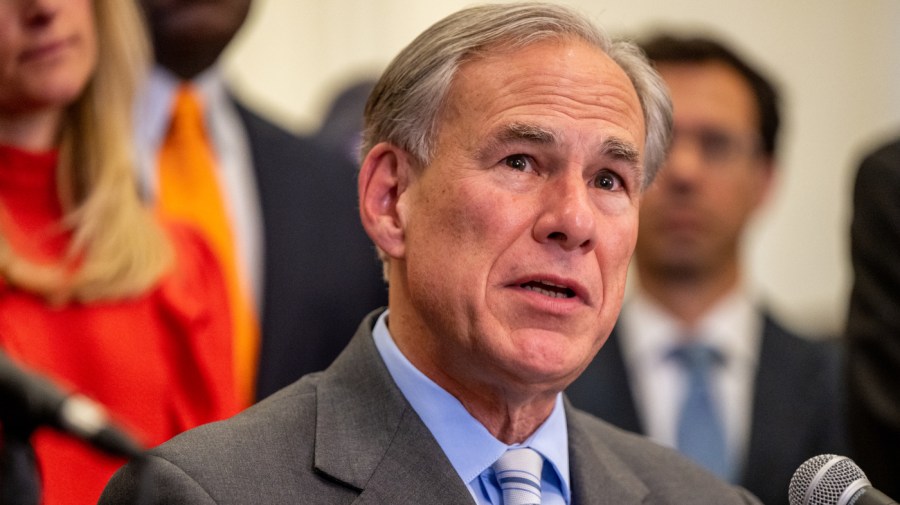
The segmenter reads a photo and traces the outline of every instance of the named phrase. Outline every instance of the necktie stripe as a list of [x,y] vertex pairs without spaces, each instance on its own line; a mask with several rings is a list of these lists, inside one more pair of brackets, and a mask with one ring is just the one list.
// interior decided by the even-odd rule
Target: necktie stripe
[[[503,488],[517,483],[526,485],[533,489],[540,491],[540,487],[539,483],[532,479],[527,478],[515,477],[503,477],[498,480]],[[520,489],[526,489],[525,487]]]
[[509,450],[494,463],[493,467],[497,481],[502,491],[503,499],[503,505],[540,505],[541,495],[541,472],[543,464],[543,457],[533,449],[527,448],[518,448]]

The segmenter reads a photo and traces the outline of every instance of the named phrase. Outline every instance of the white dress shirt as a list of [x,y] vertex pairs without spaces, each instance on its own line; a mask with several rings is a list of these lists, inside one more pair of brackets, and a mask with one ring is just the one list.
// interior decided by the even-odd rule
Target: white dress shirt
[[638,292],[623,306],[617,329],[637,410],[649,437],[664,445],[676,447],[678,418],[682,400],[687,387],[687,377],[682,365],[667,356],[671,349],[688,338],[710,345],[722,354],[725,362],[713,371],[713,390],[724,426],[728,455],[732,462],[732,467],[740,471],[745,460],[749,437],[754,385],[761,341],[763,319],[746,293],[739,289],[724,298],[692,328],[685,327],[657,303]]
[[[263,255],[264,250],[261,211],[247,134],[238,112],[227,91],[219,69],[214,66],[191,81],[203,101],[205,122],[217,163],[220,185],[224,190],[226,211],[229,215],[236,241],[240,275],[248,281],[258,314],[262,309]],[[159,66],[155,66],[138,95],[135,106],[134,130],[137,156],[138,180],[143,197],[150,202],[155,201],[158,187],[158,153],[166,137],[176,92],[181,82],[179,78]]]

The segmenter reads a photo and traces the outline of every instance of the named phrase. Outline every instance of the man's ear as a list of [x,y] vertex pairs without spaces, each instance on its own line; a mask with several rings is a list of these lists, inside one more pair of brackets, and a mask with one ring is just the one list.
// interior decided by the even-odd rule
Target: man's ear
[[412,170],[411,159],[406,151],[389,143],[380,143],[371,149],[362,162],[358,180],[359,204],[361,220],[367,233],[376,245],[389,256],[393,258],[402,258],[405,253],[405,219],[398,210],[398,202],[408,186]]

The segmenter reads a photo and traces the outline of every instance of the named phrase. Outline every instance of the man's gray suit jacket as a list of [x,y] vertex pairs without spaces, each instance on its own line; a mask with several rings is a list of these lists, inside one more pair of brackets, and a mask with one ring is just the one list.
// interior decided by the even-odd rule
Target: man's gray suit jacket
[[[348,347],[327,371],[307,376],[232,419],[195,428],[152,450],[145,461],[128,464],[112,478],[100,501],[100,505],[143,503],[148,504],[398,504],[433,505],[472,504],[474,499],[427,428],[394,383],[374,345],[371,330],[378,312],[366,318]],[[683,504],[759,504],[748,492],[721,482],[668,449],[622,431],[572,407],[567,402],[572,499],[574,505]]]

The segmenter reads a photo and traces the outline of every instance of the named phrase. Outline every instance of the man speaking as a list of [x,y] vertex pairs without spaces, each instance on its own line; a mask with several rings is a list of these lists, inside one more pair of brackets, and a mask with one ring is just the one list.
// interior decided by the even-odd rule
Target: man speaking
[[470,8],[447,17],[424,32],[396,57],[373,90],[365,111],[364,156],[358,182],[362,223],[384,258],[390,305],[365,319],[347,349],[324,373],[308,376],[230,420],[191,431],[154,450],[144,464],[131,464],[112,479],[100,504],[131,503],[139,497],[149,503],[234,504],[254,503],[505,504],[592,504],[759,503],[747,492],[727,485],[670,450],[621,431],[570,407],[560,393],[587,365],[610,333],[620,309],[628,263],[635,245],[640,199],[665,155],[671,124],[671,104],[658,76],[630,44],[612,42],[584,18],[563,7],[543,4],[505,4]]

